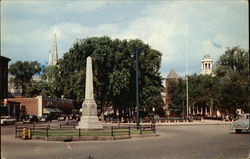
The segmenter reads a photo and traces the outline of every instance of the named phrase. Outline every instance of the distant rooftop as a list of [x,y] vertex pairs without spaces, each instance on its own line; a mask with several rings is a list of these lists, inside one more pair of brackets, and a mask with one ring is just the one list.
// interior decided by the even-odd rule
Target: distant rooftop
[[168,75],[167,78],[170,79],[175,79],[179,78],[178,75],[174,69],[172,69]]

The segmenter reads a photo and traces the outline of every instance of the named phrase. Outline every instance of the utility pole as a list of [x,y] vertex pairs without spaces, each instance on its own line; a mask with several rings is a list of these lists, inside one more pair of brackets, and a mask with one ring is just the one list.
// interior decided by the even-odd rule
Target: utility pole
[[210,114],[213,118],[213,98],[211,98],[210,103],[211,101],[211,105],[210,108],[211,106],[210,113]]
[[137,121],[136,119],[137,125],[137,129],[139,129],[140,122],[139,113],[139,74],[138,59],[138,55],[139,53],[137,49],[135,53],[136,55],[135,54],[136,58],[136,103],[137,117]]
[[183,110],[182,113],[183,111],[182,115],[184,120],[185,115],[184,110],[185,112],[184,105],[184,99],[182,105],[183,103],[182,107],[183,105]]
[[188,93],[188,58],[187,43],[187,28],[185,24],[185,35],[186,33],[185,38],[185,46],[186,60],[186,102],[187,116],[188,117],[189,108],[189,104],[188,100],[189,102]]

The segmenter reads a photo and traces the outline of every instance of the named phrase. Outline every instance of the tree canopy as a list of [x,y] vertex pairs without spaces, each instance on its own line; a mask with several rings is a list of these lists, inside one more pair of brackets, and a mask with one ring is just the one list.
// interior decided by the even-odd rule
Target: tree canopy
[[[214,75],[198,75],[194,74],[189,76],[189,106],[193,106],[202,107],[206,106],[207,107],[211,106],[211,100],[213,100],[214,107],[221,111],[225,113],[236,114],[236,109],[241,109],[246,112],[249,112],[248,83],[248,78],[249,52],[239,48],[240,47],[233,47],[232,49],[228,48],[225,52],[219,59],[216,63],[214,73]],[[178,81],[174,81],[170,82],[170,93],[171,99],[170,110],[181,113],[183,109],[182,106],[186,99],[186,95],[185,80],[180,78]]]
[[232,48],[227,48],[226,52],[219,59],[216,64],[216,68],[215,71],[216,75],[220,78],[221,89],[220,100],[220,107],[231,113],[235,114],[237,108],[238,109],[242,109],[246,112],[249,112],[250,108],[249,103],[249,84],[248,86],[249,80],[249,51],[247,51],[238,47],[234,47]]
[[32,86],[32,82],[31,81],[33,76],[36,74],[40,73],[41,71],[40,63],[39,63],[36,61],[30,61],[32,62],[26,61],[17,61],[17,62],[10,65],[9,70],[10,74],[14,75],[14,82],[15,86],[17,89],[20,88],[22,89],[22,96],[25,96],[29,94],[29,88],[33,87]]
[[95,37],[84,39],[78,39],[69,50],[57,64],[56,82],[55,84],[58,92],[63,93],[64,96],[71,99],[75,99],[80,105],[84,99],[86,58],[91,55],[94,79],[94,87],[95,99],[102,113],[108,106],[112,106],[115,111],[119,111],[119,117],[134,113],[135,109],[135,61],[134,57],[136,50],[139,54],[140,81],[139,85],[140,91],[140,110],[147,110],[153,108],[160,108],[163,104],[161,94],[162,89],[161,80],[162,79],[159,72],[161,59],[161,54],[159,51],[152,49],[149,45],[145,44],[140,40],[120,40],[118,39],[112,40],[108,37],[104,36],[105,37]]

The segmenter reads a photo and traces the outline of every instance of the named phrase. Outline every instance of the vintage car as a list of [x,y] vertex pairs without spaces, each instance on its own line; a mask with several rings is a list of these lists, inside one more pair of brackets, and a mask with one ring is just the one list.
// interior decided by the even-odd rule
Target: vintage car
[[240,115],[238,120],[232,122],[232,129],[234,129],[236,133],[241,133],[243,129],[244,130],[250,130],[249,119],[250,121],[250,114],[248,113],[246,114],[244,114]]
[[64,115],[62,115],[58,117],[58,121],[64,121],[66,118],[66,116]]
[[16,119],[13,118],[9,116],[1,116],[1,125],[10,125],[16,123]]
[[39,121],[43,122],[52,121],[53,119],[51,115],[42,115],[44,116],[40,117]]
[[28,123],[39,122],[39,120],[37,116],[35,115],[24,115],[22,118],[23,123]]

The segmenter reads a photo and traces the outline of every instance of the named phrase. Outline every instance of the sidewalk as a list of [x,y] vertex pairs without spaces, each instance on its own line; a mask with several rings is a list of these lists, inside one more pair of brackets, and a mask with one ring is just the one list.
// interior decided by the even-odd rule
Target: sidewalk
[[213,120],[208,120],[204,119],[200,121],[186,122],[176,122],[168,123],[170,122],[166,123],[167,122],[161,123],[155,123],[157,127],[158,126],[178,126],[193,125],[231,125],[232,122],[230,121]]
[[[196,121],[196,120],[192,122],[156,122],[155,125],[158,126],[190,126],[195,125],[193,126],[198,125],[231,125],[232,122],[230,121],[213,120],[208,120],[204,119],[200,121]],[[116,126],[120,125],[121,127],[121,125],[126,126],[133,126],[137,124],[135,123],[102,123],[104,127],[105,126]],[[150,123],[140,123],[140,125],[148,125],[152,123]]]

